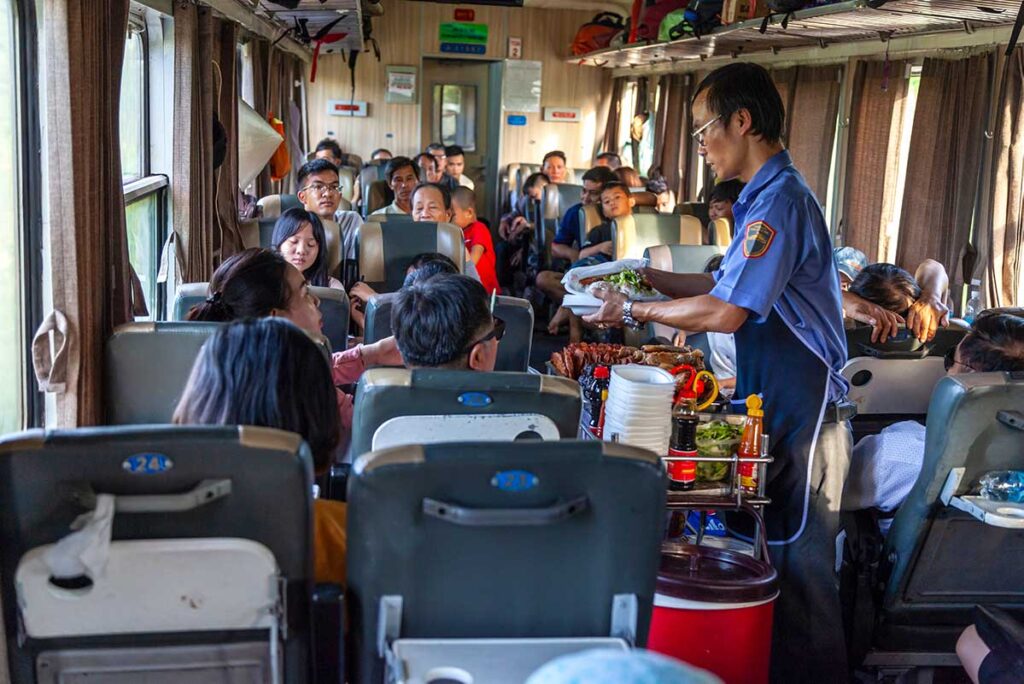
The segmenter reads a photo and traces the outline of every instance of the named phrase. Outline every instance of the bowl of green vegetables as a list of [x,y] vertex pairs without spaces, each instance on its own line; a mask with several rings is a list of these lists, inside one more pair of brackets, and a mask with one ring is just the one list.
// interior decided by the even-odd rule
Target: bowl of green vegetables
[[[720,420],[698,424],[696,440],[698,456],[713,458],[731,458],[736,452],[742,436],[742,425],[736,425]],[[712,482],[722,481],[728,477],[731,464],[727,462],[697,462],[697,480]]]

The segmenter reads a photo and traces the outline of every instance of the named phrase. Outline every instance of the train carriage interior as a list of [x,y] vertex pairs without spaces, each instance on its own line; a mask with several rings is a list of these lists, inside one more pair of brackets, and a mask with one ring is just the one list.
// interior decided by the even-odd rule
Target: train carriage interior
[[421,684],[732,683],[982,684],[1024,682],[1024,110],[1024,4],[1019,0],[126,0],[0,0],[0,682]]

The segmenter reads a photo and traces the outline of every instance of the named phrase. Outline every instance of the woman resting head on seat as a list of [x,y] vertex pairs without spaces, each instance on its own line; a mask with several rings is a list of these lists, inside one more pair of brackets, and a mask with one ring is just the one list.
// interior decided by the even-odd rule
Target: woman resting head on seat
[[949,309],[945,303],[948,292],[948,277],[943,266],[934,260],[926,259],[913,275],[893,264],[879,263],[869,265],[860,270],[848,289],[842,292],[843,316],[873,326],[872,342],[883,342],[889,337],[896,336],[899,325],[904,325],[919,339],[926,342],[934,338],[937,328],[949,326]]
[[285,211],[276,222],[271,239],[272,248],[283,255],[287,261],[297,268],[304,276],[309,285],[343,290],[342,283],[329,275],[327,242],[323,224],[316,214],[297,207]]
[[451,195],[446,188],[436,183],[426,182],[416,186],[412,196],[412,212],[413,220],[421,222],[450,223],[452,219],[451,204]]
[[[341,428],[328,366],[321,349],[305,332],[290,322],[276,317],[236,322],[221,328],[203,345],[172,419],[175,424],[210,425],[248,425],[275,428],[298,434],[309,445],[317,474],[328,471],[341,439]],[[316,581],[343,583],[345,578],[346,537],[345,532],[346,508],[344,503],[317,499],[314,503],[314,565]]]
[[[187,320],[225,322],[249,318],[278,317],[287,319],[314,337],[321,339],[322,316],[319,310],[319,300],[311,291],[301,272],[276,252],[262,248],[252,248],[234,255],[223,262],[214,274],[209,286],[211,294],[206,301],[191,308]],[[358,345],[350,349],[334,353],[331,358],[331,373],[335,386],[357,382],[366,367],[375,365],[400,366],[402,361],[393,336],[370,345]],[[352,398],[339,390],[337,394],[337,407],[342,420],[343,442],[347,444],[352,418]]]

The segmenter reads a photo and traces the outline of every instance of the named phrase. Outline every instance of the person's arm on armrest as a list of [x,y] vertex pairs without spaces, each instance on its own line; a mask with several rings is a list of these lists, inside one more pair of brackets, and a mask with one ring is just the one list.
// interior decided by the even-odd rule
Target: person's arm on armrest
[[915,278],[921,288],[921,297],[911,305],[907,317],[907,327],[911,329],[917,338],[923,341],[929,341],[933,339],[938,328],[948,326],[949,322],[949,308],[946,304],[949,284],[948,276],[942,264],[932,259],[926,259],[919,266],[915,274]]
[[579,251],[579,259],[583,259],[592,256],[597,255],[602,253],[611,256],[612,250],[612,241],[607,241],[585,247]]
[[566,259],[572,262],[577,261],[580,257],[580,252],[570,245],[566,245],[558,243],[552,243],[551,252],[554,257]]

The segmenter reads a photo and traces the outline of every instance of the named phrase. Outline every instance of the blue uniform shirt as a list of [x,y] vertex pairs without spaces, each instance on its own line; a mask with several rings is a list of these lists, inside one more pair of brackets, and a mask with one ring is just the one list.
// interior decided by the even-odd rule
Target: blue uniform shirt
[[793,164],[788,151],[782,151],[767,161],[744,188],[734,206],[735,236],[715,277],[716,283],[710,294],[722,300],[749,310],[754,323],[763,323],[773,308],[793,333],[830,368],[829,401],[836,401],[845,396],[849,386],[839,373],[847,358],[839,282],[828,229],[819,203]]
[[579,223],[581,203],[578,203],[569,208],[560,221],[558,229],[553,239],[554,243],[565,245],[573,245],[579,242],[580,228]]

